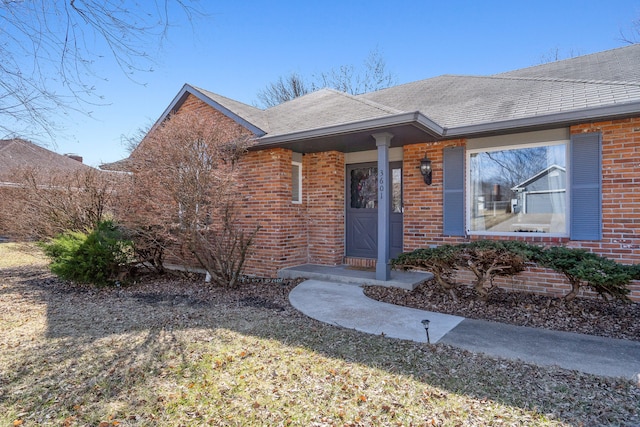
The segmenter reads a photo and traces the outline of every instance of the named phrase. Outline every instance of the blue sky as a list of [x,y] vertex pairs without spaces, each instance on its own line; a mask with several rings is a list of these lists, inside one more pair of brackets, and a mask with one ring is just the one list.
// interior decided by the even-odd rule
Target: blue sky
[[582,55],[623,46],[620,31],[631,31],[633,21],[640,19],[640,1],[615,0],[495,1],[417,0],[376,1],[334,0],[312,1],[201,1],[201,8],[208,14],[191,25],[184,19],[174,24],[153,66],[154,71],[135,76],[143,85],[130,80],[112,63],[106,60],[98,66],[97,72],[108,80],[96,80],[96,89],[108,105],[92,107],[92,118],[71,112],[59,123],[61,130],[55,142],[41,141],[58,153],[79,153],[90,166],[127,157],[120,135],[128,135],[156,120],[186,82],[249,104],[257,103],[257,93],[280,76],[295,72],[308,77],[345,64],[360,65],[372,50],[378,49],[400,84],[444,74],[491,74],[538,64],[558,52],[563,57]]

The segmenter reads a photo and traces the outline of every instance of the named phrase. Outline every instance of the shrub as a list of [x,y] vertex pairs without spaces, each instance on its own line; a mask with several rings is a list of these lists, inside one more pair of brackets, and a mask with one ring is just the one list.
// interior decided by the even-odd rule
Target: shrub
[[60,235],[43,245],[45,254],[53,260],[50,267],[53,273],[64,279],[84,283],[91,283],[101,286],[115,283],[126,275],[132,262],[133,247],[130,241],[124,239],[122,232],[112,221],[104,221],[99,223],[95,229],[88,233],[74,232],[67,232]]
[[459,249],[457,256],[457,266],[468,268],[476,277],[474,288],[480,299],[486,300],[490,292],[494,287],[493,278],[497,276],[512,276],[524,270],[527,262],[536,260],[540,251],[537,247],[523,242],[513,241],[478,240],[474,242],[458,245]]
[[636,274],[635,268],[619,264],[614,261],[583,249],[560,247],[551,247],[544,251],[539,261],[540,265],[554,270],[566,277],[572,288],[565,298],[568,302],[573,300],[578,294],[581,287],[586,286],[590,287],[605,299],[609,296],[617,299],[628,300],[627,294],[629,293],[628,285],[634,278]]
[[471,271],[476,277],[474,287],[479,298],[486,299],[493,286],[493,278],[497,276],[508,276],[516,274],[524,270],[527,262],[533,262],[539,259],[543,248],[520,241],[503,241],[482,240],[458,245],[443,245],[435,248],[419,249],[409,253],[402,254],[392,261],[393,267],[406,269],[413,268],[428,271],[434,274],[434,280],[457,301],[457,296],[452,279],[453,273],[459,268],[465,268]]
[[392,268],[415,269],[431,272],[434,276],[434,280],[447,292],[448,292],[454,301],[458,300],[457,295],[454,289],[455,284],[451,280],[453,274],[456,269],[457,253],[460,247],[449,245],[442,245],[441,247],[418,249],[408,253],[404,253],[392,260]]

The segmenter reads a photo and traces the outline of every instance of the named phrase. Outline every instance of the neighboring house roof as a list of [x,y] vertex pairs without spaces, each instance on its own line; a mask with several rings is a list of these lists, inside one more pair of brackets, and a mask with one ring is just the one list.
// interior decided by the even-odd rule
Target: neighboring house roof
[[37,168],[38,172],[44,174],[55,171],[71,171],[85,169],[90,169],[90,167],[77,160],[67,156],[59,154],[44,148],[33,143],[22,139],[11,139],[9,140],[0,140],[0,182],[15,182],[15,170],[20,168],[31,167]]
[[512,191],[516,191],[520,189],[525,189],[529,185],[556,170],[562,172],[566,172],[565,168],[555,164],[548,167],[537,173],[531,177],[511,188]]
[[251,131],[257,138],[256,147],[284,146],[302,152],[329,150],[355,151],[371,148],[372,132],[390,132],[395,135],[392,145],[540,129],[549,129],[588,121],[627,117],[640,114],[640,44],[489,76],[444,75],[355,96],[329,89],[323,89],[264,110],[240,102],[191,85],[186,83],[156,123],[161,123],[171,112],[177,111],[190,93]]

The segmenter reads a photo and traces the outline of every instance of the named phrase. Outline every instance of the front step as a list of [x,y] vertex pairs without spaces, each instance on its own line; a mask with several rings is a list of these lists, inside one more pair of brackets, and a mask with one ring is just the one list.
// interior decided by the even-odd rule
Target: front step
[[368,285],[372,285],[390,287],[395,287],[410,290],[414,289],[421,283],[434,277],[431,273],[421,272],[408,272],[391,270],[391,280],[387,281],[376,280],[374,271],[368,271],[361,269],[355,269],[347,265],[329,266],[310,264],[304,264],[283,269],[278,272],[278,277],[285,279],[293,279],[302,278],[339,283],[357,285],[361,286]]

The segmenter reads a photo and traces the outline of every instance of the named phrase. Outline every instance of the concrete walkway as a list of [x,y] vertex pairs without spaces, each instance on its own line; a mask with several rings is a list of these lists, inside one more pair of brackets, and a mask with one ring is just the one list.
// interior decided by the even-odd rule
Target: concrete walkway
[[302,278],[349,284],[386,286],[412,290],[421,283],[432,278],[433,274],[425,272],[414,271],[410,272],[391,270],[391,277],[389,281],[380,281],[375,279],[375,271],[364,269],[357,269],[347,265],[329,266],[310,264],[304,264],[297,266],[283,269],[278,272],[278,277],[289,279],[293,279]]
[[426,319],[430,320],[429,332],[431,343],[443,343],[474,352],[483,353],[496,357],[523,361],[543,366],[555,366],[597,375],[638,380],[640,373],[640,342],[604,338],[587,335],[508,325],[492,322],[482,321],[398,306],[375,301],[365,296],[362,288],[356,285],[317,280],[306,280],[291,291],[289,298],[294,307],[310,317],[331,324],[368,333],[426,343],[426,332],[420,321]]

